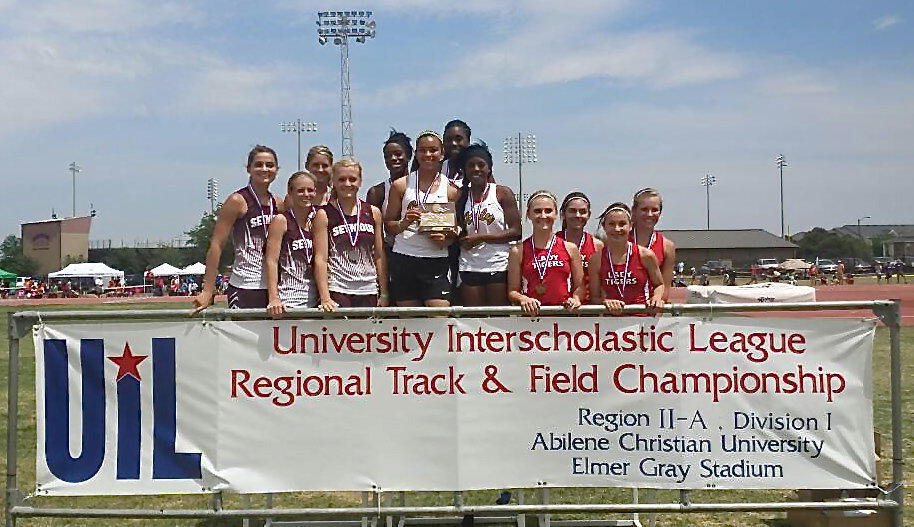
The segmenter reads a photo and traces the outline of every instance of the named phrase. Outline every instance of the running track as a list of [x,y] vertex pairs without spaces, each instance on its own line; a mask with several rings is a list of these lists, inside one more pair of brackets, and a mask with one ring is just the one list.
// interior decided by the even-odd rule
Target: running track
[[[902,300],[902,325],[914,327],[914,284],[893,284],[889,285],[865,285],[821,286],[816,288],[818,301],[850,301],[898,299]],[[128,310],[131,303],[157,303],[170,304],[169,308],[191,308],[191,297],[151,297],[107,298],[85,297],[73,299],[10,299],[0,300],[0,307],[21,307],[26,308],[47,305],[71,305],[75,308],[85,304],[121,304]],[[752,313],[751,316],[761,316],[835,318],[857,318],[873,316],[869,310],[840,311],[836,310],[801,312],[780,312]],[[675,303],[685,302],[686,288],[674,288],[669,299]],[[216,301],[225,303],[225,296],[219,296]]]

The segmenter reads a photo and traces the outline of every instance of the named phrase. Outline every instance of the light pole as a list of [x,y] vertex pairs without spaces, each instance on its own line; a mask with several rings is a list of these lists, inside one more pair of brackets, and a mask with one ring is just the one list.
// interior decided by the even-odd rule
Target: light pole
[[323,11],[318,13],[318,41],[322,46],[332,39],[333,44],[340,46],[341,58],[341,112],[342,158],[352,158],[354,153],[352,133],[352,115],[350,97],[349,58],[348,44],[350,36],[355,38],[356,42],[363,43],[370,38],[374,38],[376,25],[371,19],[372,11]]
[[280,127],[282,132],[297,133],[298,159],[298,171],[304,170],[303,169],[301,134],[304,132],[317,132],[317,122],[304,122],[300,119],[296,119],[295,121],[289,122],[281,122]]
[[716,177],[708,173],[700,179],[701,183],[706,189],[706,199],[707,221],[707,230],[710,230],[710,188],[716,181]]
[[776,159],[776,163],[779,169],[780,177],[780,215],[781,237],[784,238],[785,236],[784,203],[784,189],[783,170],[788,164],[783,154],[779,154]]
[[863,216],[865,217],[858,218],[857,221],[857,231],[858,237],[863,238],[861,232],[861,221],[867,219],[871,219],[871,217],[869,216]]
[[512,164],[516,163],[518,167],[518,193],[517,197],[520,208],[524,202],[522,168],[525,163],[537,163],[536,142],[536,136],[532,134],[525,135],[519,131],[516,136],[509,136],[504,139],[504,164]]
[[81,167],[77,165],[75,161],[70,163],[68,169],[72,175],[72,217],[76,217],[76,174],[81,172]]
[[210,202],[211,208],[211,213],[213,213],[215,209],[215,204],[218,200],[218,179],[214,178],[210,178],[207,182],[207,197]]

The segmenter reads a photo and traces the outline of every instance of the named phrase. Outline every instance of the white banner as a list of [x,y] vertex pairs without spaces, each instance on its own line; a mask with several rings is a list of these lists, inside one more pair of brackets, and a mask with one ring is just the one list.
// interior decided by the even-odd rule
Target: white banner
[[530,318],[325,320],[42,325],[37,333],[38,491],[58,495],[204,492],[220,488],[246,493],[316,490],[443,490],[553,486],[610,486],[672,488],[852,488],[874,485],[871,361],[874,321],[667,317],[655,318]]

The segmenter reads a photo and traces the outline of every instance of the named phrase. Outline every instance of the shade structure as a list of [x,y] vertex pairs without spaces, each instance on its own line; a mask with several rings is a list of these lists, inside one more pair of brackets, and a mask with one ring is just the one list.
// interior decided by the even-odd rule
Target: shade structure
[[182,269],[180,274],[187,275],[204,275],[206,271],[206,267],[203,263],[197,262]]
[[48,275],[48,277],[53,279],[66,278],[96,278],[94,277],[107,278],[118,277],[123,280],[124,272],[110,267],[103,263],[74,263],[67,266],[61,270]]
[[169,276],[178,275],[183,271],[179,268],[171,265],[167,263],[163,263],[158,266],[150,270],[154,276]]

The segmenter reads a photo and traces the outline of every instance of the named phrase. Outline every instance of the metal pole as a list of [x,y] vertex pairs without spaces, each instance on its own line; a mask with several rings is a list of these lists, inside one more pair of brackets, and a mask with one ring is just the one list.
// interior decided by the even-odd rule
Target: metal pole
[[341,41],[340,47],[341,57],[341,125],[342,147],[342,158],[351,158],[353,154],[352,123],[350,91],[349,64],[348,41],[348,20],[344,18],[344,30],[340,37]]
[[301,140],[302,126],[302,122],[300,118],[296,119],[297,130],[296,128],[297,138],[297,153],[298,167],[298,171],[302,171],[303,169],[302,157]]
[[707,221],[707,225],[706,230],[710,230],[710,179],[706,187],[706,203]]
[[18,327],[10,313],[8,317],[9,352],[8,373],[7,457],[6,494],[6,527],[15,527],[15,520],[11,510],[19,501],[19,493],[17,487],[17,475],[18,453],[17,449],[18,419],[19,349],[19,340]]
[[522,176],[523,154],[523,146],[521,138],[522,134],[518,132],[518,149],[517,153],[518,157],[518,175],[519,181],[518,185],[519,195],[519,200],[522,204],[524,200],[523,193],[523,181]]
[[784,196],[783,173],[783,163],[779,163],[780,179],[780,217],[781,237],[784,238],[785,236],[784,203]]
[[904,472],[904,454],[903,449],[904,437],[902,427],[902,378],[900,332],[900,300],[895,299],[887,311],[887,316],[883,318],[883,322],[889,327],[890,333],[891,380],[890,391],[892,410],[891,418],[892,438],[892,471],[893,475],[890,498],[898,504],[894,510],[893,519],[893,527],[899,527],[903,526]]

